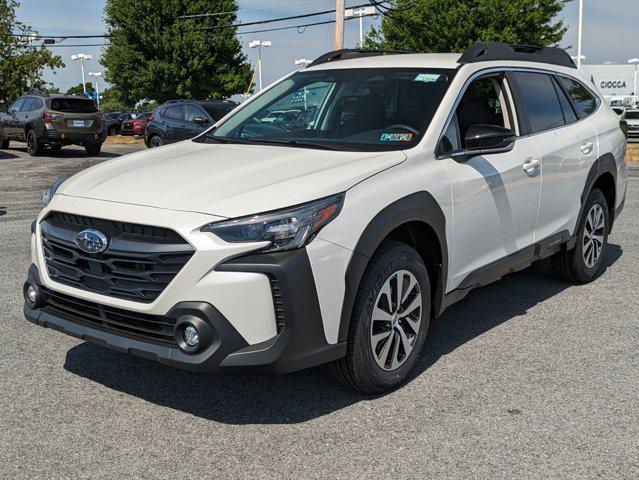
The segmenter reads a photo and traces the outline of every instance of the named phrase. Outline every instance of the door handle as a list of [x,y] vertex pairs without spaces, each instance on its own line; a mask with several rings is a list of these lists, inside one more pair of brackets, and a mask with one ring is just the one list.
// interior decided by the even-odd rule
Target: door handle
[[585,141],[580,148],[581,152],[585,154],[589,154],[592,152],[594,144],[590,141]]
[[537,158],[529,157],[524,162],[522,166],[523,170],[527,173],[533,173],[541,164],[541,159]]

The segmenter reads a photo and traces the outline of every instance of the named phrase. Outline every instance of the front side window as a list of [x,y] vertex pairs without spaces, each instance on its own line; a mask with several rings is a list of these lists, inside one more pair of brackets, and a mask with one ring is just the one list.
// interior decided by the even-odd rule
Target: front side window
[[21,108],[21,112],[28,112],[31,110],[34,100],[34,98],[32,97],[27,97]]
[[597,98],[592,94],[582,85],[578,82],[569,78],[563,76],[559,76],[558,79],[561,84],[569,96],[577,112],[578,117],[581,119],[593,113],[597,107]]
[[189,122],[193,123],[195,122],[195,118],[198,117],[205,119],[206,117],[205,113],[199,108],[193,105],[186,105],[186,121]]
[[342,69],[298,72],[277,84],[235,113],[200,141],[279,144],[313,148],[374,151],[407,149],[415,146],[428,127],[453,75],[453,70],[379,68],[375,69]]
[[25,101],[25,98],[23,97],[21,98],[20,98],[13,103],[9,109],[10,112],[19,112],[21,108]]
[[526,112],[529,125],[529,133],[536,133],[541,132],[565,125],[564,117],[555,88],[553,85],[551,76],[542,73],[522,72],[515,72],[513,75],[519,86],[519,90],[522,97]]

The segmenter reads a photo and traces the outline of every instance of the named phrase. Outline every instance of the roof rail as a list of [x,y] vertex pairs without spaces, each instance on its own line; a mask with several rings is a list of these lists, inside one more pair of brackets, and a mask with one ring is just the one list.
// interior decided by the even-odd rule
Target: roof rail
[[29,95],[39,95],[45,97],[50,97],[50,94],[47,92],[43,92],[35,90],[33,91],[29,91],[24,94]]
[[310,67],[330,62],[349,59],[373,56],[400,54],[406,54],[410,52],[399,50],[376,50],[354,49],[341,49],[324,54],[314,60],[309,66]]
[[575,64],[567,52],[560,48],[529,45],[510,44],[499,42],[485,42],[475,44],[467,48],[461,56],[457,63],[463,64],[499,60],[524,61],[551,64],[571,68],[576,68]]

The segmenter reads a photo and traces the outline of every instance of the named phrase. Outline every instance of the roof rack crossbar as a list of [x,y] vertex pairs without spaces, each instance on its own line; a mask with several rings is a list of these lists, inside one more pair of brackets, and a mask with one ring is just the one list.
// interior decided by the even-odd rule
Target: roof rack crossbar
[[340,50],[332,51],[322,55],[314,60],[309,66],[310,67],[330,62],[349,59],[373,56],[401,54],[406,54],[410,52],[399,50],[378,50],[356,49],[342,49]]
[[472,45],[466,49],[458,61],[461,64],[504,60],[533,62],[551,64],[571,68],[577,68],[569,54],[561,48],[521,44],[510,44],[499,42],[484,42]]

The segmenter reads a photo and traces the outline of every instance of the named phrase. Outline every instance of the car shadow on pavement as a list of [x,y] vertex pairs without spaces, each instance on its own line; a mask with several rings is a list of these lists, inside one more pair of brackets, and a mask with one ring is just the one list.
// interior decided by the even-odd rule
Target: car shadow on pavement
[[0,151],[0,160],[2,160],[18,158],[18,155],[5,151]]
[[[48,157],[73,158],[86,158],[90,157],[93,158],[97,157],[108,158],[118,157],[122,154],[117,153],[102,151],[97,155],[87,155],[84,149],[75,148],[71,149],[62,147],[64,148],[56,151],[48,149],[45,149],[42,155]],[[26,146],[24,147],[12,147],[12,150],[18,151],[27,154]],[[14,155],[10,158],[15,158],[18,156]],[[2,154],[0,151],[0,159]],[[32,159],[35,157],[27,157]]]
[[[64,368],[68,371],[117,391],[202,418],[228,424],[284,424],[304,422],[333,412],[360,401],[373,399],[341,387],[320,367],[282,376],[254,375],[211,375],[186,372],[89,343],[83,343],[67,351]],[[580,288],[552,278],[548,260],[544,261],[493,284],[473,292],[465,299],[453,306],[438,320],[431,324],[424,355],[409,380],[413,380],[445,355],[504,322],[525,314],[529,309],[569,288]],[[604,271],[621,257],[623,251],[619,245],[609,244],[604,261]]]

